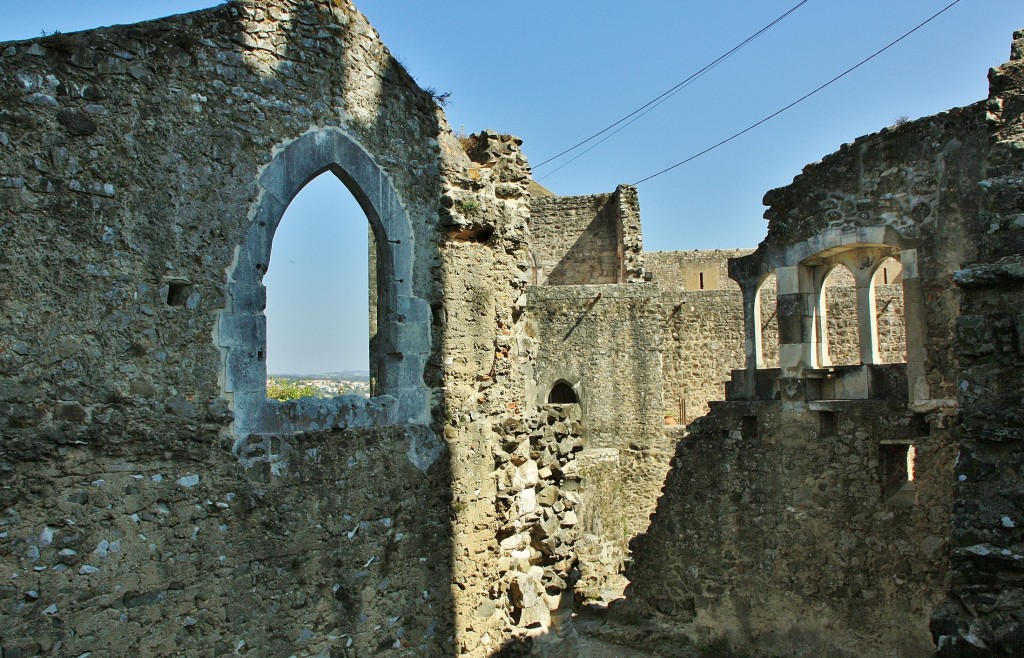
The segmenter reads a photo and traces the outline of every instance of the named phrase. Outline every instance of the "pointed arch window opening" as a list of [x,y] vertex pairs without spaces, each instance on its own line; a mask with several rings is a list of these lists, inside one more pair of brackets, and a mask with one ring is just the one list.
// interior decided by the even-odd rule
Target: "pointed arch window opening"
[[777,294],[777,280],[774,272],[770,272],[764,278],[757,289],[754,302],[755,316],[756,368],[777,368],[779,364],[779,340]]
[[270,259],[262,280],[266,290],[267,345],[265,355],[268,379],[285,377],[298,379],[299,387],[282,388],[280,380],[272,391],[268,386],[268,397],[294,392],[315,393],[317,397],[351,394],[369,397],[375,387],[371,371],[377,323],[377,313],[374,231],[358,201],[333,172],[326,169],[305,184],[291,200],[273,236]]
[[[262,437],[336,428],[403,425],[427,427],[414,436],[427,442],[436,439],[428,427],[431,416],[431,392],[424,382],[424,369],[431,356],[430,307],[426,299],[415,294],[412,271],[418,255],[410,215],[391,179],[362,145],[342,129],[330,127],[311,131],[280,145],[258,179],[258,193],[253,203],[248,228],[236,248],[234,261],[227,273],[227,299],[219,315],[215,339],[222,355],[220,375],[223,395],[233,413],[234,450],[244,462],[254,461],[257,449],[249,437]],[[276,229],[291,201],[307,183],[328,170],[337,177],[356,200],[373,229],[376,265],[372,269],[378,283],[376,339],[370,349],[370,372],[376,383],[371,397],[302,398],[284,403],[266,398],[266,291],[263,282]],[[436,457],[432,446],[428,461]]]
[[819,356],[819,365],[823,367],[847,365],[857,365],[861,363],[860,346],[860,328],[858,324],[858,305],[854,275],[845,264],[836,264],[826,272],[821,286],[819,310],[820,316],[816,325],[818,334]]
[[906,363],[908,352],[906,334],[906,309],[903,286],[902,267],[900,261],[893,257],[886,257],[879,265],[875,272],[872,284],[872,293],[875,301],[876,333],[880,363]]

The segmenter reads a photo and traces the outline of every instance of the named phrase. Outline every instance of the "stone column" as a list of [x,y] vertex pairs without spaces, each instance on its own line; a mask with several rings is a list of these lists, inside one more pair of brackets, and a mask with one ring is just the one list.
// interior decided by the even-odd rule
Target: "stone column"
[[776,268],[778,299],[777,314],[779,330],[779,362],[783,377],[798,377],[805,368],[813,362],[812,338],[814,331],[812,314],[808,310],[808,302],[807,298],[808,282],[801,266],[788,266]]
[[760,286],[751,284],[749,280],[739,281],[741,289],[743,302],[745,367],[749,371],[764,367],[761,333]]
[[814,292],[814,327],[815,331],[813,335],[816,341],[815,354],[817,359],[816,363],[817,367],[830,367],[832,363],[829,352],[829,346],[827,308],[827,300],[824,288],[830,270],[825,267],[819,266],[814,268],[813,288]]
[[827,335],[827,329],[823,324],[825,316],[824,310],[825,304],[825,298],[822,292],[823,277],[821,273],[822,268],[817,266],[800,265],[797,267],[799,287],[802,298],[803,317],[802,322],[802,354],[805,367],[812,369],[821,367],[821,361],[819,357],[821,340]]
[[924,401],[932,398],[926,376],[927,374],[925,364],[926,358],[924,341],[926,333],[926,317],[923,288],[919,276],[916,249],[901,250],[900,261],[902,266],[905,332],[907,353],[907,363],[906,368],[910,403]]
[[858,326],[860,359],[862,364],[876,364],[881,362],[878,348],[876,307],[873,282],[874,270],[870,268],[858,268],[853,270],[856,287]]

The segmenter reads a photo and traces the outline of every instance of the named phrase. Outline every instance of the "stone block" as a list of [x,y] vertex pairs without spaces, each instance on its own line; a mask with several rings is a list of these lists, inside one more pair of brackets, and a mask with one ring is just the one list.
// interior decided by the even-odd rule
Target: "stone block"
[[266,384],[266,373],[265,364],[257,359],[256,351],[245,348],[236,348],[227,353],[225,367],[225,391],[230,392],[260,392],[265,394]]
[[217,341],[221,347],[238,348],[248,352],[258,352],[264,349],[266,342],[266,318],[261,314],[223,313],[219,314]]

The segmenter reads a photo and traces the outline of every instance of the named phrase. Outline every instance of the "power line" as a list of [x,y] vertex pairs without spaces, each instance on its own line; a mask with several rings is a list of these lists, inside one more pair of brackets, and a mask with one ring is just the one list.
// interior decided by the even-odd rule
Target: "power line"
[[645,110],[660,103],[692,82],[742,48],[766,31],[784,19],[810,0],[803,0],[786,12],[722,55],[687,78],[640,107],[601,130],[563,151],[532,167],[535,170],[569,153]]
[[636,186],[652,179],[687,163],[723,145],[761,125],[824,89],[905,39],[960,2],[960,0],[955,0],[948,5],[898,38],[820,86],[782,108],[742,130],[719,142],[681,161],[631,184]]

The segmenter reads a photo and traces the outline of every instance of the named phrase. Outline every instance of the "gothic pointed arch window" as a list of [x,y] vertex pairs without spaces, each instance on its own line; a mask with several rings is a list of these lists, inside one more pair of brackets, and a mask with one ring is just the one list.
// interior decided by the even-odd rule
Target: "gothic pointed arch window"
[[[410,217],[388,175],[356,140],[340,129],[328,128],[305,134],[278,149],[258,180],[259,192],[252,209],[251,220],[228,273],[227,300],[218,320],[217,343],[222,353],[222,390],[234,413],[233,432],[236,438],[236,453],[246,453],[249,437],[346,427],[407,424],[426,425],[430,419],[430,392],[423,381],[423,370],[430,353],[430,306],[413,292],[412,266],[416,261],[416,245]],[[370,348],[370,372],[376,383],[372,398],[367,399],[345,396],[324,400],[305,398],[284,403],[266,398],[266,291],[262,277],[267,273],[274,235],[289,204],[308,182],[329,171],[348,189],[369,221],[374,237],[373,265],[376,283],[376,326],[371,325],[375,346]],[[366,245],[364,234],[361,230],[359,242]]]

